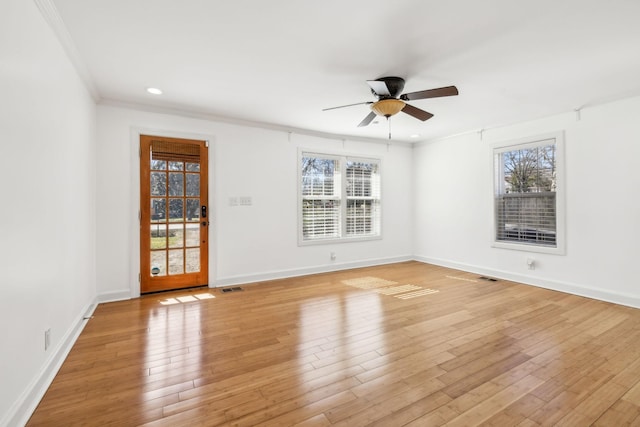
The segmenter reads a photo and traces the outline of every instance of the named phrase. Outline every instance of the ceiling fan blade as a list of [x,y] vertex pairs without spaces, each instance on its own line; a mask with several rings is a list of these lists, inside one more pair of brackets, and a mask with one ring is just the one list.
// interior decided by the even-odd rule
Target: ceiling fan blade
[[400,99],[405,100],[414,100],[439,97],[454,96],[460,94],[455,86],[448,86],[445,87],[427,90],[409,93],[403,94],[400,97]]
[[367,84],[371,87],[375,94],[385,96],[389,96],[391,95],[388,87],[385,81],[377,80],[367,80]]
[[376,113],[372,111],[358,124],[358,127],[363,127],[369,125],[374,118],[376,117]]
[[326,111],[335,109],[353,106],[360,105],[368,104],[372,104],[374,102],[370,101],[366,101],[368,102],[363,102],[345,105],[327,108],[326,108],[321,111]]
[[404,108],[401,111],[409,115],[422,121],[425,121],[433,117],[433,114],[408,104],[405,104]]

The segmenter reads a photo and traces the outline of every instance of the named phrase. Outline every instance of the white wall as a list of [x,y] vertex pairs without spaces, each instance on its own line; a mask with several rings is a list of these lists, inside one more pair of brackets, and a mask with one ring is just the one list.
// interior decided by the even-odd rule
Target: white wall
[[[338,140],[105,105],[96,108],[64,52],[32,1],[6,0],[0,15],[0,196],[0,343],[0,426],[22,424],[32,411],[83,324],[82,318],[98,296],[103,300],[134,297],[138,290],[138,176],[137,133],[142,131],[168,135],[211,139],[210,202],[213,215],[210,258],[210,284],[219,285],[267,279],[413,258],[640,307],[640,294],[633,264],[640,248],[640,204],[636,197],[640,179],[635,172],[640,153],[640,130],[636,124],[640,111],[640,97],[584,109],[579,122],[572,113],[486,131],[481,139],[476,133],[415,146]],[[566,131],[566,255],[545,255],[491,248],[492,197],[491,145],[496,142],[558,131]],[[299,247],[297,241],[297,155],[299,147],[382,158],[383,178],[383,240]],[[228,198],[252,196],[254,205],[231,207]],[[51,348],[44,350],[44,330],[51,328]],[[537,270],[526,270],[525,258],[536,258]],[[330,261],[329,252],[337,253],[337,261]]]
[[[26,420],[65,353],[82,323],[82,316],[94,301],[96,293],[94,252],[95,242],[94,164],[95,158],[95,106],[63,50],[32,1],[8,0],[3,2],[0,20],[0,182],[1,189],[0,216],[0,416],[0,425],[19,425]],[[44,330],[51,328],[51,347],[44,351]]]
[[[640,185],[640,176],[637,172],[640,155],[640,97],[582,109],[580,121],[574,113],[563,114],[543,119],[485,131],[481,137],[475,133],[422,144],[415,148],[414,167],[416,174],[415,256],[421,260],[634,306],[640,307],[640,290],[635,267],[636,257],[640,252],[640,202],[637,196]],[[493,217],[491,146],[498,142],[553,132],[565,130],[566,204],[566,255],[550,255],[495,248],[491,247],[491,229]],[[536,270],[528,270],[525,262],[527,257],[536,259]]]
[[[102,300],[125,298],[138,293],[139,251],[139,234],[137,214],[139,206],[138,134],[148,132],[168,136],[203,138],[210,140],[210,210],[213,214],[210,230],[210,286],[249,282],[356,266],[410,259],[412,250],[411,222],[412,214],[411,185],[411,146],[372,142],[344,141],[174,115],[143,111],[116,106],[100,105],[98,109],[97,190],[97,253],[98,291]],[[297,167],[299,146],[319,151],[328,151],[382,158],[383,188],[383,240],[298,247],[297,242]],[[229,197],[252,197],[252,206],[229,206]],[[330,252],[336,252],[336,261],[330,261]]]

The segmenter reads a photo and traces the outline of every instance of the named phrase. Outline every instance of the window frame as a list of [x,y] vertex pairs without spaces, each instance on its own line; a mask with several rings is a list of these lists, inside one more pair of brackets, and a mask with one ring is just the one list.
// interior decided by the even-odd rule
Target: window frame
[[[299,148],[297,159],[297,186],[298,246],[368,241],[382,239],[382,171],[382,159],[378,158],[319,150]],[[340,178],[337,199],[339,203],[338,228],[340,236],[323,238],[305,239],[303,231],[303,203],[305,198],[302,192],[302,157],[316,157],[324,159],[338,160]],[[347,196],[347,164],[348,162],[377,163],[378,185],[378,197],[373,199],[377,202],[377,223],[372,226],[377,229],[377,234],[358,235],[347,235],[347,210],[348,200],[360,199],[356,196]]]
[[[497,248],[558,255],[566,254],[565,229],[565,199],[566,187],[565,182],[564,131],[550,133],[532,136],[514,140],[509,140],[494,144],[491,148],[492,198],[492,225],[491,246]],[[556,241],[554,246],[516,241],[510,242],[497,239],[498,225],[498,214],[495,202],[500,190],[504,184],[504,171],[499,159],[503,153],[520,149],[540,147],[549,145],[552,139],[555,143],[555,179],[556,183],[555,202]]]

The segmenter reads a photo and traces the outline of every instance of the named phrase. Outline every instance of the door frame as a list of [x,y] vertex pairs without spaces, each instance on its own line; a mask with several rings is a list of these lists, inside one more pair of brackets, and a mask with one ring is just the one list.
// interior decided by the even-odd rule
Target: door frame
[[217,256],[217,211],[216,194],[214,185],[215,179],[216,139],[214,135],[201,133],[187,132],[153,128],[130,127],[130,172],[129,181],[130,200],[129,237],[129,291],[114,292],[104,296],[102,302],[141,297],[140,232],[140,208],[141,204],[140,195],[141,191],[140,184],[140,135],[146,135],[173,138],[204,140],[209,142],[208,182],[209,220],[208,232],[209,250],[208,258],[209,288],[215,288],[217,268],[216,260]]
[[[208,271],[208,237],[209,215],[205,212],[208,208],[208,140],[199,140],[142,135],[140,139],[141,186],[141,202],[140,211],[141,249],[140,253],[141,261],[141,291],[148,293],[208,285],[209,280]],[[151,201],[158,197],[153,195],[149,181],[153,170],[150,158],[154,141],[175,144],[185,147],[198,147],[199,166],[198,175],[205,180],[199,183],[197,215],[195,223],[187,219],[188,202],[189,195],[186,190],[188,183],[188,176],[191,172],[186,168],[174,171],[167,167],[170,162],[171,154],[165,162],[165,170],[159,172],[166,175],[165,188],[166,192],[162,198],[166,201],[164,222],[155,226],[162,226],[167,234],[171,228],[169,177],[173,174],[181,174],[183,178],[182,183],[182,192],[178,195],[183,202],[180,222],[182,229],[182,242],[178,250],[182,252],[183,273],[172,275],[170,271],[170,265],[168,257],[172,250],[165,234],[165,247],[159,251],[164,254],[166,274],[155,276],[148,273],[153,264],[150,243],[151,233],[149,226],[153,228]],[[198,260],[198,271],[189,272],[186,267],[188,262],[187,230],[195,225],[198,232],[197,247],[199,253]],[[144,179],[148,185],[142,185]],[[186,162],[183,157],[179,162]]]

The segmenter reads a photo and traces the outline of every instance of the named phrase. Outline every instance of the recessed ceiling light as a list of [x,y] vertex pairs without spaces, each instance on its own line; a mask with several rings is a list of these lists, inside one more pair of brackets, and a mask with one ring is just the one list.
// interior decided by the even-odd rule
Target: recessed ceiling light
[[420,137],[422,135],[418,134],[413,134],[409,136],[411,137],[409,138],[415,139]]
[[152,87],[149,87],[146,89],[148,93],[156,95],[160,95],[163,93],[160,89]]

